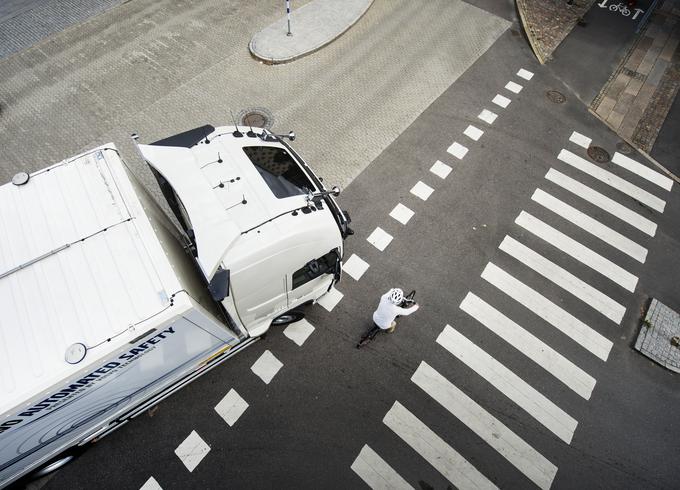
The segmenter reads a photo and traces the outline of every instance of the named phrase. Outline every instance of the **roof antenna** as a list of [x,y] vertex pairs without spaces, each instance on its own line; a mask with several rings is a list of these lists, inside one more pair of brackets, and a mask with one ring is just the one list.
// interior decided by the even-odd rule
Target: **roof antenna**
[[209,133],[209,130],[204,125],[205,133],[205,139],[204,143],[206,144],[210,144],[210,141],[208,137]]
[[218,156],[217,163],[221,163],[224,161],[221,158],[220,154],[218,151]]
[[247,136],[252,138],[255,137],[256,137],[256,135],[253,130],[252,127],[252,125],[249,121],[249,125],[250,129],[246,134]]
[[241,132],[240,131],[236,123],[236,121],[233,115],[233,112],[230,110],[232,121],[236,129],[232,134],[234,137],[238,138],[243,137],[243,133]]

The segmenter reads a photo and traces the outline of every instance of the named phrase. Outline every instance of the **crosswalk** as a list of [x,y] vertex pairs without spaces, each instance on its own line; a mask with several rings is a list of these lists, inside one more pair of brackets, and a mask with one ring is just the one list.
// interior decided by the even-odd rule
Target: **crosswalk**
[[[497,256],[487,263],[480,272],[481,284],[490,286],[467,292],[459,307],[478,328],[478,335],[509,347],[514,362],[508,367],[454,325],[446,324],[435,342],[452,357],[449,362],[464,366],[475,375],[469,382],[492,394],[487,399],[505,399],[563,445],[570,445],[580,423],[574,415],[582,413],[596,386],[598,367],[604,367],[614,346],[610,338],[627,314],[625,304],[637,288],[639,275],[647,259],[649,246],[657,231],[656,221],[665,208],[664,194],[672,190],[673,181],[657,171],[617,151],[606,169],[588,161],[586,151],[593,139],[574,130],[556,155],[543,181],[525,201],[507,235],[499,243]],[[549,455],[541,454],[517,428],[524,424],[506,424],[498,407],[484,406],[470,396],[470,385],[457,386],[423,359],[411,378],[412,383],[496,453],[539,489],[550,489],[559,469]],[[397,435],[411,454],[415,453],[457,488],[496,488],[496,476],[476,458],[474,465],[465,458],[466,447],[433,431],[420,417],[426,417],[397,399],[383,418],[384,426]],[[417,482],[409,482],[366,444],[350,467],[371,488],[414,488]],[[546,389],[546,379],[577,396],[559,398],[564,407],[548,396],[558,388]],[[472,149],[454,141],[446,151],[460,161]],[[485,132],[471,125],[463,132],[473,142],[481,138]],[[486,109],[477,118],[492,125],[498,116]],[[506,109],[512,100],[498,93],[492,102]],[[509,92],[520,93],[514,81],[505,87]],[[566,293],[567,303],[555,297],[556,291]],[[444,180],[452,168],[439,160],[435,166],[446,165]],[[533,369],[514,372],[517,366],[527,364]],[[537,373],[538,382],[526,373]]]

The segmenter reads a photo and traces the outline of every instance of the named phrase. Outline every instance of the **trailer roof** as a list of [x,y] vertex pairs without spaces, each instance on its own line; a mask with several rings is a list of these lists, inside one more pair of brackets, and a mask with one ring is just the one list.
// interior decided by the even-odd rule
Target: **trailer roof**
[[[178,283],[135,192],[114,144],[109,144],[30,175],[30,179],[23,185],[7,184],[0,186],[0,355],[0,414],[46,392],[52,386],[85,371],[149,328],[148,320],[168,308],[170,296],[179,289]],[[69,364],[65,359],[66,349],[74,343],[81,343],[89,348],[81,363]]]

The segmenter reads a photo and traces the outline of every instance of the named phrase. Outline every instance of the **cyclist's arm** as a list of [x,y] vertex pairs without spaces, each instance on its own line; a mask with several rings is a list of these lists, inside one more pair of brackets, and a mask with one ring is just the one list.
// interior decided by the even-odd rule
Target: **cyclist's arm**
[[396,307],[399,315],[403,316],[407,316],[413,313],[419,309],[419,305],[418,304],[414,304],[414,305],[408,308]]

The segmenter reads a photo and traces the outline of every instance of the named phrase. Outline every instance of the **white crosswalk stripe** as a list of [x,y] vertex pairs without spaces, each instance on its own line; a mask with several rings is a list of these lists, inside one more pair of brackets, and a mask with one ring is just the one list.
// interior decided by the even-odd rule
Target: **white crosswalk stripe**
[[596,383],[595,379],[563,356],[504,315],[473,293],[469,292],[461,303],[460,308],[508,343],[547,371],[560,381],[585,399],[589,399]]
[[638,279],[637,277],[561,232],[528,213],[523,210],[515,221],[515,223],[569,255],[631,292],[635,291]]
[[383,422],[391,429],[449,481],[459,489],[491,489],[498,488],[473,466],[402,405],[397,400],[392,407],[384,417]]
[[670,191],[673,184],[673,180],[661,174],[618,152],[615,152],[611,162],[616,164],[663,188],[668,191]]
[[647,249],[634,242],[625,236],[592,218],[575,208],[569,205],[540,189],[537,189],[532,196],[532,200],[542,205],[567,220],[612,246],[642,263],[645,262],[647,255]]
[[405,490],[414,489],[405,480],[368,445],[364,445],[359,454],[350,467],[372,490]]
[[551,168],[546,175],[545,178],[616,217],[650,236],[654,236],[656,231],[657,225],[650,220],[602,194],[556,170]]
[[481,276],[481,277],[549,323],[587,350],[606,362],[612,346],[612,342],[536,291],[515,278],[492,263],[488,263]]
[[550,261],[511,237],[506,236],[500,244],[500,249],[567,291],[619,325],[625,313],[626,308],[561,267]]
[[447,325],[438,337],[436,341],[490,383],[497,389],[565,442],[570,444],[578,422],[553,403],[522,379],[453,328]]
[[620,177],[591,163],[568,150],[562,149],[558,157],[558,159],[576,168],[602,182],[624,193],[642,203],[659,212],[663,212],[665,207],[665,201]]
[[466,395],[425,362],[421,363],[413,376],[412,381],[471,429],[475,433],[519,470],[540,488],[549,490],[558,468],[483,408]]

